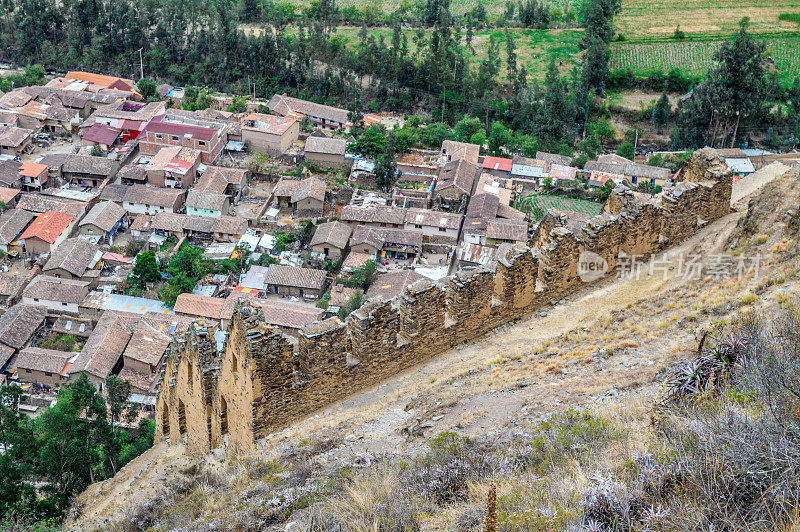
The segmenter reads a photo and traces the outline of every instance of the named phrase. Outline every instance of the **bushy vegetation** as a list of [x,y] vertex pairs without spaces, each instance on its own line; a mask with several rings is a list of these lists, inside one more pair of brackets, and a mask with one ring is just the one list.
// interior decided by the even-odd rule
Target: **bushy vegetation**
[[102,396],[83,373],[75,382],[63,388],[55,405],[33,420],[19,409],[23,391],[17,386],[0,387],[0,441],[3,451],[0,455],[0,506],[5,524],[16,522],[23,529],[28,522],[59,521],[69,507],[72,496],[86,488],[90,483],[109,478],[128,462],[152,446],[154,431],[153,423],[143,419],[134,430],[120,428],[119,422],[131,422],[136,419],[137,409],[128,407],[126,402],[131,392],[130,383],[111,375],[105,382],[106,398]]

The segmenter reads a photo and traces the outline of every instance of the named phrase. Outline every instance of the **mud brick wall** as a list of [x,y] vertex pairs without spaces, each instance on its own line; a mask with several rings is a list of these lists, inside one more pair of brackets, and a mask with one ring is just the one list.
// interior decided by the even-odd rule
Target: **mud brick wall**
[[686,179],[652,200],[619,188],[613,192],[602,215],[591,219],[577,235],[567,228],[563,215],[548,214],[534,237],[535,247],[505,244],[499,247],[496,261],[480,269],[438,281],[419,280],[390,302],[372,298],[343,322],[336,317],[307,325],[300,333],[296,345],[264,323],[262,310],[244,297],[235,310],[223,351],[215,353],[212,331],[196,326],[175,342],[160,368],[156,438],[177,442],[183,440],[193,452],[203,452],[223,444],[240,453],[257,447],[259,439],[334,402],[386,380],[465,341],[477,338],[495,327],[526,316],[553,300],[569,294],[584,283],[578,278],[577,261],[582,251],[591,251],[603,257],[613,270],[620,254],[641,255],[656,253],[693,235],[704,224],[729,212],[731,175],[715,155],[702,150],[690,161]]

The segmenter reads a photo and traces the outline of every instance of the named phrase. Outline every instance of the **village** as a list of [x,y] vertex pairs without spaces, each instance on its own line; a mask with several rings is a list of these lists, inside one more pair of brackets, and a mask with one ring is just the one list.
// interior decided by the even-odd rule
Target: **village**
[[[210,108],[198,112],[180,108],[186,89],[159,84],[155,101],[145,101],[132,80],[85,72],[70,72],[39,86],[17,88],[0,96],[0,249],[3,261],[0,276],[0,365],[2,382],[19,384],[27,394],[20,408],[34,417],[53,403],[60,389],[84,372],[101,392],[110,374],[129,381],[142,416],[154,418],[159,368],[174,338],[198,324],[213,329],[216,346],[221,352],[237,300],[248,297],[262,308],[266,322],[294,340],[306,325],[333,316],[344,318],[371,297],[390,300],[421,279],[437,280],[491,263],[505,245],[530,242],[542,217],[524,201],[532,194],[576,183],[587,193],[622,185],[646,184],[654,190],[669,186],[675,176],[669,169],[634,162],[617,155],[602,155],[578,169],[569,156],[538,152],[535,158],[483,156],[480,145],[444,140],[439,150],[411,149],[397,158],[394,185],[380,189],[375,180],[375,161],[351,152],[349,111],[276,94],[268,103],[248,102],[245,112],[226,111],[231,99],[218,98]],[[739,178],[772,161],[767,151],[735,149],[719,151]],[[595,213],[564,210],[562,223],[576,233],[603,205],[588,199]],[[391,128],[399,119],[367,114],[360,125],[383,124]]]

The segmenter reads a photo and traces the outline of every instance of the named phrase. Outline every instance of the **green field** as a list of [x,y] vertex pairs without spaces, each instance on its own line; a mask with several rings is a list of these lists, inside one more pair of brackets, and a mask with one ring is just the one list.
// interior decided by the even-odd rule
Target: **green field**
[[[546,30],[519,29],[511,31],[517,48],[518,65],[524,65],[532,78],[542,80],[552,57],[561,62],[559,69],[565,74],[577,65],[577,55],[579,51],[579,44],[583,36],[583,30]],[[486,58],[488,51],[490,37],[492,33],[496,39],[500,39],[501,78],[505,79],[505,33],[497,29],[493,31],[483,30],[475,32],[472,45],[475,51],[474,64]],[[358,34],[360,30],[356,28],[345,27],[336,29],[336,34],[344,38],[347,46],[356,47],[359,41]],[[392,29],[388,28],[371,28],[369,31],[378,38],[381,34],[386,42],[390,42]],[[414,36],[415,30],[408,29],[404,30],[407,38],[410,51],[415,52]]]
[[524,198],[518,203],[517,208],[526,212],[530,212],[536,220],[541,219],[547,211],[552,210],[558,211],[566,213],[574,212],[586,214],[593,216],[600,214],[604,204],[591,201],[560,196],[556,195],[540,194],[533,194]]
[[682,31],[692,35],[716,36],[729,35],[737,31],[739,21],[744,17],[749,17],[750,21],[749,31],[756,33],[797,32],[799,26],[791,21],[781,21],[778,17],[783,13],[800,13],[800,0],[630,0],[622,0],[622,11],[615,19],[615,29],[630,39],[661,37],[669,37],[679,24]]
[[[653,71],[660,70],[665,73],[674,68],[678,68],[691,75],[704,75],[711,65],[714,54],[723,41],[714,41],[665,42],[649,43],[615,43],[612,47],[611,68],[629,69],[636,75],[646,75]],[[765,38],[767,55],[775,60],[776,69],[782,82],[790,82],[800,74],[800,36],[795,37],[785,37]]]

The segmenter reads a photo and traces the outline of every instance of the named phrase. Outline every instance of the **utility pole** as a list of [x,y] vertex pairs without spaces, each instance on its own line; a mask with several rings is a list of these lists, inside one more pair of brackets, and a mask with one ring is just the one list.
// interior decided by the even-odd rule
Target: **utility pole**
[[140,60],[140,80],[144,78],[143,71],[143,58],[142,54],[143,48],[142,46],[138,51]]
[[636,151],[638,142],[638,127],[635,131],[635,132],[634,152],[632,162],[635,162]]

